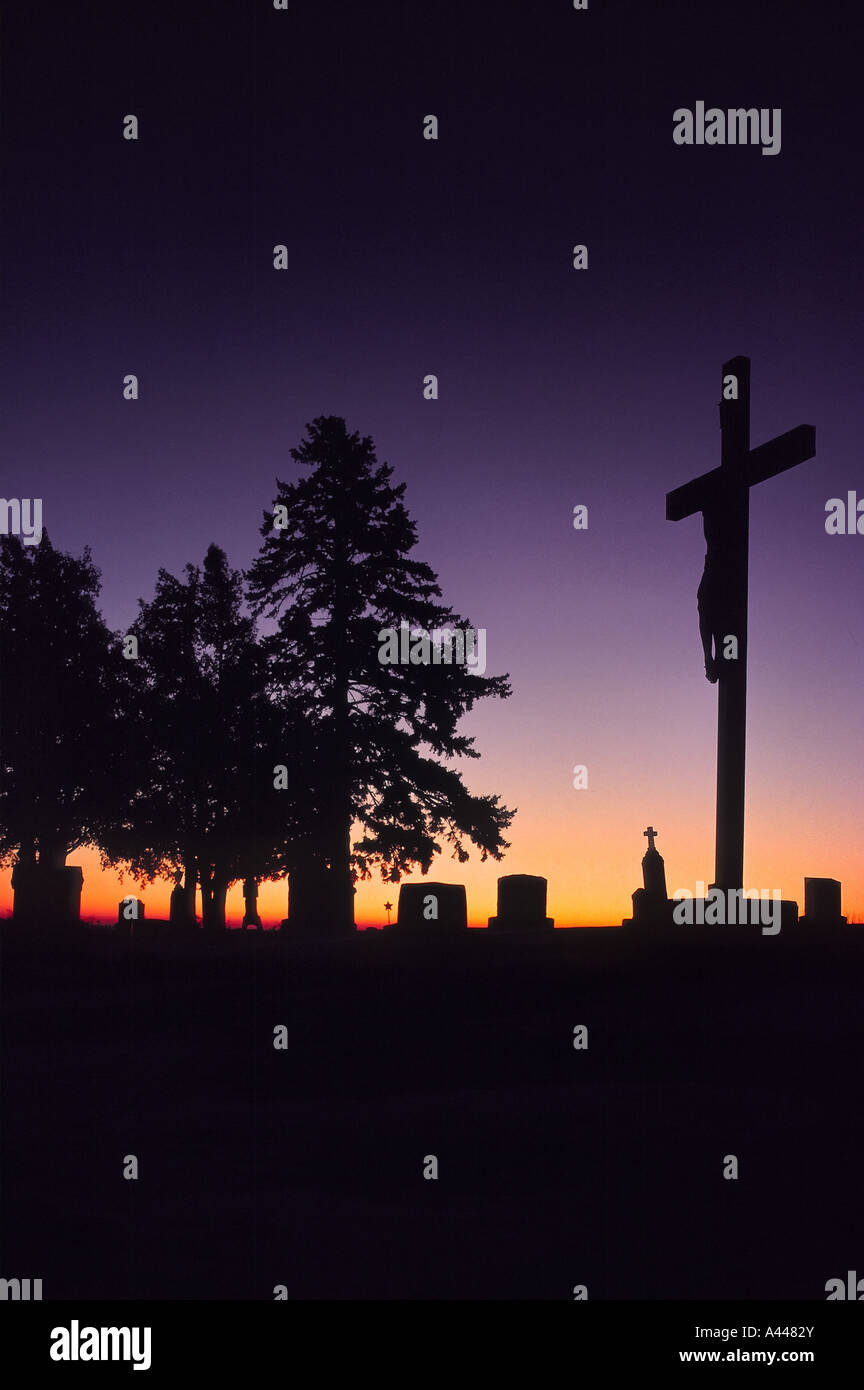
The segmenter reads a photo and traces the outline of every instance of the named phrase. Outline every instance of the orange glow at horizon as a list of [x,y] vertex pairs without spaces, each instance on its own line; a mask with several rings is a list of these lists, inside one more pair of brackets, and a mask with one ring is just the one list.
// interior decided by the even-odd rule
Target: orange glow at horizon
[[[540,665],[528,623],[496,632],[496,665],[511,672],[514,698],[465,717],[461,730],[476,737],[479,760],[458,767],[473,794],[495,792],[517,813],[505,837],[510,843],[501,860],[482,862],[472,847],[466,865],[441,855],[433,864],[426,879],[466,884],[469,924],[484,927],[497,906],[497,877],[514,873],[538,874],[548,880],[547,912],[559,927],[617,924],[632,913],[631,893],[641,885],[646,825],[656,826],[669,894],[713,881],[716,759],[716,688],[708,685],[689,648],[672,675],[658,658],[650,628],[636,635],[628,651],[634,675],[624,681],[612,678],[603,624],[580,628],[578,638],[544,649]],[[851,922],[864,922],[864,858],[859,850],[860,768],[864,763],[864,744],[854,687],[832,668],[827,652],[808,667],[808,685],[795,681],[795,653],[784,645],[777,613],[766,623],[751,662],[745,838],[745,888],[780,893],[803,907],[803,877],[829,877],[842,882],[842,911]],[[83,868],[82,918],[115,922],[119,902],[126,894],[142,897],[148,917],[167,919],[171,882],[161,880],[140,890],[128,876],[101,872],[97,851],[88,848],[69,854],[68,863]],[[355,919],[360,927],[385,925],[388,899],[395,922],[399,886],[375,877],[357,884]],[[287,914],[287,883],[262,883],[258,907],[265,926],[276,926]],[[228,895],[228,923],[240,925],[243,911],[242,885],[237,883]],[[0,873],[0,913],[11,911],[10,872]],[[573,767],[588,766],[588,788],[573,788]],[[424,882],[417,872],[404,881]]]
[[[511,830],[512,847],[501,862],[480,863],[476,853],[465,866],[440,857],[425,878],[418,873],[405,878],[403,882],[446,881],[466,884],[469,926],[484,928],[497,907],[497,877],[510,873],[540,873],[549,880],[547,912],[559,927],[614,925],[631,915],[630,893],[641,884],[641,859],[648,841],[639,843],[644,827],[634,816],[615,812],[597,795],[588,820],[588,791],[575,838],[579,852],[560,835],[556,841],[540,826],[527,824],[521,834]],[[141,897],[148,918],[167,920],[172,880],[160,880],[141,888],[127,875],[101,870],[97,850],[86,847],[69,855],[68,863],[81,866],[84,876],[81,911],[83,921],[115,922],[120,900],[127,895]],[[670,895],[681,887],[697,893],[699,884],[682,876],[684,864],[698,864],[705,885],[711,882],[713,866],[711,835],[714,824],[687,817],[678,807],[677,826],[671,812],[663,814],[662,798],[653,798],[661,804],[651,823],[661,826],[656,845],[662,851],[664,838],[674,841],[675,850],[666,857],[667,887]],[[783,897],[795,899],[803,913],[803,879],[799,852],[783,847],[781,835],[768,817],[757,840],[760,854],[747,862],[746,887],[781,889]],[[841,879],[844,913],[852,921],[864,920],[864,887],[858,852],[852,847],[842,851],[826,826],[821,854],[812,852],[807,874]],[[386,925],[385,901],[393,903],[390,920],[395,923],[399,886],[375,878],[357,883],[355,918],[358,928]],[[265,928],[277,926],[287,914],[287,881],[262,882],[257,905]],[[244,907],[241,883],[234,884],[228,894],[226,918],[229,926],[241,926]],[[13,904],[9,870],[0,874],[0,915],[9,915]],[[200,919],[200,892],[195,905]]]

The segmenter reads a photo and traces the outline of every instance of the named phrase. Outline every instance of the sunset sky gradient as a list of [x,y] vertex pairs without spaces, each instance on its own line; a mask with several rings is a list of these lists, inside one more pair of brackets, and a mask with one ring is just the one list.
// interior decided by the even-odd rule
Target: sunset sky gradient
[[[844,913],[864,921],[861,827],[864,536],[827,536],[825,502],[864,486],[861,452],[860,83],[843,25],[813,24],[814,8],[765,3],[755,21],[746,0],[722,6],[473,4],[368,8],[353,4],[126,7],[99,3],[10,14],[4,32],[4,318],[1,494],[40,498],[52,543],[77,553],[89,542],[103,577],[102,609],[111,628],[126,629],[163,566],[175,574],[217,541],[237,568],[252,562],[276,479],[297,476],[288,453],[317,414],[342,414],[393,467],[446,600],[487,636],[487,674],[511,673],[512,698],[485,702],[464,722],[482,757],[463,766],[468,786],[518,808],[503,862],[437,863],[431,877],[467,883],[470,922],[486,924],[500,873],[540,873],[549,879],[548,910],[560,926],[614,923],[629,913],[649,823],[657,827],[670,891],[712,879],[717,691],[704,678],[695,604],[705,549],[700,518],[666,522],[665,492],[719,463],[720,364],[737,353],[752,358],[752,444],[806,422],[816,426],[816,458],[752,490],[746,884],[802,900],[804,875],[840,878]],[[695,103],[782,108],[782,153],[673,145],[672,112]],[[109,918],[134,884],[100,872],[95,852],[82,851],[84,916]],[[399,889],[376,880],[358,885],[357,924],[381,924]],[[286,915],[283,883],[263,887],[259,907],[268,925]],[[143,891],[148,916],[167,915],[168,882]],[[122,377],[139,374],[140,401],[122,400]],[[140,117],[138,143],[121,139],[123,115]],[[572,269],[573,244],[588,244],[589,270]],[[272,270],[273,244],[286,243],[289,270]],[[440,400],[422,399],[425,374],[438,374]],[[421,138],[427,112],[440,119],[438,142]],[[589,789],[573,790],[573,764],[588,765]],[[588,531],[572,529],[575,504],[589,506]],[[0,876],[0,911],[10,910],[9,873]],[[229,918],[243,913],[239,884],[229,896]]]

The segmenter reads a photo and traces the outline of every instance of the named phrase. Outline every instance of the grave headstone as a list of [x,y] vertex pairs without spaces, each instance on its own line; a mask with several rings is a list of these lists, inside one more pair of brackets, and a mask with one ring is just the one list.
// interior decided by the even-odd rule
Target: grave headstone
[[84,873],[80,867],[70,866],[57,867],[39,863],[16,864],[12,873],[13,901],[13,919],[17,922],[40,926],[77,926],[80,922],[80,904]]
[[196,926],[194,910],[190,911],[190,905],[189,894],[178,878],[170,895],[169,918],[170,925],[174,927],[187,928]]
[[501,876],[498,881],[497,914],[488,918],[489,930],[503,932],[528,932],[532,933],[554,929],[554,920],[546,916],[547,881],[544,877],[523,874]]
[[650,843],[642,859],[643,887],[632,893],[633,915],[631,919],[624,919],[622,925],[663,926],[673,926],[674,902],[668,898],[664,861],[654,843],[655,838],[659,832],[650,825],[643,833]]
[[262,930],[262,923],[257,909],[258,887],[257,880],[253,878],[248,878],[243,882],[244,912],[242,924],[243,929],[253,926],[258,930]]
[[354,923],[347,924],[341,906],[343,895],[339,884],[323,859],[313,857],[291,868],[288,877],[288,916],[280,922],[282,930],[291,933],[312,933],[317,936],[345,936],[357,931]]
[[128,896],[119,901],[117,922],[120,927],[126,927],[131,930],[135,923],[143,922],[145,917],[145,908],[142,900]]
[[829,878],[804,877],[805,909],[804,914],[800,921],[802,925],[829,926],[846,924],[846,918],[841,915],[841,885],[839,881]]
[[436,882],[404,884],[400,889],[396,929],[431,935],[467,931],[467,900],[465,886]]
[[643,833],[649,840],[649,846],[642,860],[643,886],[648,898],[659,904],[667,901],[668,895],[667,891],[664,860],[655,846],[654,839],[658,833],[650,825]]

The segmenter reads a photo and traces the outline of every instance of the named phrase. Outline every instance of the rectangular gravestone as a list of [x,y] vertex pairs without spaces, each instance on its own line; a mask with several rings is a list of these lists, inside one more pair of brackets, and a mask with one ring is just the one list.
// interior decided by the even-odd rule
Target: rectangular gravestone
[[80,903],[83,884],[83,870],[74,866],[55,867],[36,863],[15,865],[12,876],[13,896],[13,921],[38,926],[77,926],[80,922]]
[[500,932],[527,932],[533,934],[554,929],[554,920],[546,916],[547,881],[544,877],[524,874],[516,874],[499,877],[498,884],[497,915],[488,918],[488,930]]
[[118,908],[117,925],[120,931],[131,935],[134,928],[145,920],[145,910],[143,901],[132,896],[128,896],[119,901]]
[[406,884],[400,887],[396,928],[418,934],[433,935],[444,933],[463,932],[467,930],[467,899],[464,885],[430,882],[415,884]]
[[311,859],[307,862],[294,867],[289,871],[288,917],[281,922],[281,929],[291,934],[311,934],[318,937],[347,935],[356,931],[353,922],[348,926],[340,914],[336,880],[327,865],[321,859]]
[[839,881],[829,878],[820,878],[804,877],[805,905],[804,915],[801,919],[802,925],[832,926],[846,924],[846,918],[841,915],[841,885]]

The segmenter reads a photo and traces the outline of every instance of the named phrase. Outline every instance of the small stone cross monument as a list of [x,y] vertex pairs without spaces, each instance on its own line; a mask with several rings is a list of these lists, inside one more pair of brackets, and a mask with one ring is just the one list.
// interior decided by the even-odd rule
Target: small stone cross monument
[[664,860],[655,846],[654,840],[658,832],[650,825],[642,834],[649,839],[649,846],[642,860],[643,882],[645,892],[652,900],[666,904],[667,894]]
[[657,926],[671,924],[674,905],[668,898],[667,892],[664,860],[655,846],[655,839],[659,832],[650,824],[643,834],[650,842],[642,860],[643,886],[633,893],[633,915],[631,919],[625,919],[622,925],[642,925]]

